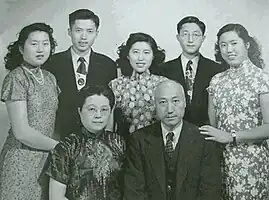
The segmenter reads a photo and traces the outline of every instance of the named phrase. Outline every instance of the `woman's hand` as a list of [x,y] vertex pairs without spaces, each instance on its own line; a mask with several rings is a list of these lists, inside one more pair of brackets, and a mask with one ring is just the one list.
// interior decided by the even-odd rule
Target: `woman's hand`
[[209,136],[204,139],[209,140],[215,141],[217,142],[226,144],[227,143],[231,143],[233,140],[232,135],[230,133],[223,131],[220,130],[209,125],[204,125],[199,128],[201,134]]

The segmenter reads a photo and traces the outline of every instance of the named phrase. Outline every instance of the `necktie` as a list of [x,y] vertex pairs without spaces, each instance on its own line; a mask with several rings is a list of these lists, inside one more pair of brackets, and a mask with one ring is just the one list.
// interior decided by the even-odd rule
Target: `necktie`
[[173,142],[174,133],[173,132],[169,132],[166,136],[166,141],[165,150],[167,154],[169,157],[170,159],[172,156],[172,154],[174,150],[173,145],[172,141]]
[[85,75],[87,74],[86,70],[85,59],[82,57],[81,57],[77,60],[80,61],[80,64],[77,70],[77,74],[78,73]]
[[189,60],[186,66],[186,71],[185,80],[187,92],[186,103],[189,104],[190,104],[192,98],[193,84],[194,78],[192,68],[191,66],[192,62],[193,61]]

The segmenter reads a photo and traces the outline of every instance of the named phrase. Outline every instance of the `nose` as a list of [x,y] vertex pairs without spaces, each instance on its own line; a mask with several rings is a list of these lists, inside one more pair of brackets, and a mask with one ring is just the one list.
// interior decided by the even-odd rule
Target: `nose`
[[102,117],[101,110],[96,110],[96,112],[94,116],[96,118],[101,118]]
[[81,35],[81,39],[87,39],[87,32],[86,31],[82,31]]
[[191,43],[193,42],[193,38],[192,34],[188,34],[188,42],[192,42]]
[[144,57],[142,52],[140,52],[138,56],[138,60],[143,60],[143,56]]
[[168,102],[167,109],[168,114],[169,113],[173,113],[174,109],[174,107],[172,103],[170,102]]
[[43,52],[44,48],[43,44],[38,44],[37,51],[38,52]]
[[227,52],[232,52],[233,50],[233,48],[231,44],[228,44],[227,47]]

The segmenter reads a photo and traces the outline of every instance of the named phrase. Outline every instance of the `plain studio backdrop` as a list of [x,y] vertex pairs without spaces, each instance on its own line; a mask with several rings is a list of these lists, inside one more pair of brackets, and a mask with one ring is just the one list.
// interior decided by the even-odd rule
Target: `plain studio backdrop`
[[[202,54],[207,57],[214,59],[214,44],[216,41],[216,34],[219,29],[227,23],[240,23],[247,28],[251,36],[255,36],[262,46],[263,57],[267,66],[265,70],[269,70],[269,33],[268,29],[269,15],[269,0],[224,0],[220,1],[214,0],[116,0],[45,0],[1,0],[0,5],[0,87],[6,73],[4,66],[4,57],[6,53],[6,48],[9,43],[17,39],[17,35],[21,28],[31,23],[38,22],[44,22],[51,25],[54,29],[54,36],[58,42],[57,52],[67,49],[70,45],[70,40],[67,34],[68,22],[68,14],[79,8],[86,8],[95,12],[101,18],[100,33],[93,47],[95,51],[103,53],[109,56],[113,59],[117,59],[117,47],[126,40],[131,32],[144,32],[153,36],[160,47],[166,50],[166,61],[179,56],[181,49],[179,44],[176,39],[176,25],[181,18],[188,15],[194,15],[206,23],[207,28],[206,33],[206,38],[201,49]],[[9,128],[9,123],[5,105],[0,102],[0,150],[4,142]]]

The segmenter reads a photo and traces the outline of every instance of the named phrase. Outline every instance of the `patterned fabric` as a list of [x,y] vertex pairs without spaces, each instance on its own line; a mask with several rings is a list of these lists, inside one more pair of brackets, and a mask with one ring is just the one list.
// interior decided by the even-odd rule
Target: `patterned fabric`
[[172,156],[172,154],[174,150],[173,146],[173,142],[174,134],[173,132],[169,132],[166,136],[167,141],[166,139],[165,151],[169,157],[170,159]]
[[156,118],[154,102],[154,91],[157,85],[161,82],[168,79],[161,76],[150,74],[149,69],[143,73],[139,74],[134,71],[131,77],[127,77],[123,76],[113,80],[108,84],[112,89],[115,95],[116,99],[116,107],[120,107],[122,109],[125,116],[130,124],[129,132],[131,133],[138,129],[149,125],[156,121]]
[[66,196],[69,200],[79,200],[83,199],[98,200],[103,200],[111,198],[120,199],[120,191],[118,187],[118,182],[119,174],[123,160],[123,155],[124,143],[120,136],[111,132],[103,132],[97,136],[89,132],[84,128],[82,128],[82,132],[78,134],[72,134],[64,139],[64,141],[60,142],[51,153],[48,160],[50,164],[47,173],[49,176],[57,181],[67,185]]
[[[222,130],[229,132],[245,130],[249,130],[262,124],[262,118],[259,94],[268,93],[269,91],[269,75],[257,67],[249,60],[245,60],[238,69],[231,68],[226,71],[216,75],[212,79],[208,89],[209,93],[213,98],[213,102],[216,112],[217,127]],[[224,174],[223,199],[234,200],[259,200],[268,198],[268,187],[269,153],[265,140],[264,142],[255,144],[253,143],[247,143],[239,144],[234,147],[226,145],[223,153],[224,159],[223,176]]]
[[[48,153],[28,147],[16,139],[13,134],[12,129],[10,129],[9,133],[0,155],[0,200],[23,200],[25,199],[30,200],[45,199],[43,191],[44,188],[47,183],[45,179],[38,180],[39,177],[47,157]],[[41,85],[23,68],[19,67],[10,72],[4,79],[2,87],[1,100],[4,101],[26,101],[27,103],[28,121],[29,125],[43,134],[50,137],[52,136],[54,129],[55,116],[58,104],[58,98],[59,90],[56,84],[56,80],[52,74],[42,69],[45,84]],[[49,191],[45,191],[46,195]]]
[[186,75],[185,79],[187,90],[187,96],[186,101],[187,99],[187,104],[190,104],[192,98],[193,88],[194,80],[194,76],[193,71],[191,66],[193,62],[190,60],[189,60],[186,66]]

